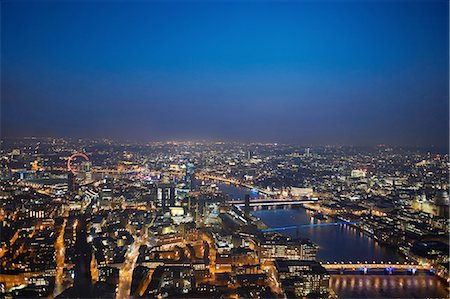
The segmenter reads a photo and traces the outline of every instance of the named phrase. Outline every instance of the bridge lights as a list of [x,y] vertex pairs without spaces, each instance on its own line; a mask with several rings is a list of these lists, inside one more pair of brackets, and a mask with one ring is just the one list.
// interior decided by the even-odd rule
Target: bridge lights
[[409,272],[413,275],[416,273],[417,269],[415,268],[408,268],[408,272]]

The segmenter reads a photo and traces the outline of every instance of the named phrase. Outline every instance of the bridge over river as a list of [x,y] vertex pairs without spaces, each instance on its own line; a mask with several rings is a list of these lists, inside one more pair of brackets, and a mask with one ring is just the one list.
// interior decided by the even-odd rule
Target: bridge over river
[[343,225],[356,225],[360,223],[358,222],[339,221],[337,222],[314,223],[301,225],[289,226],[270,228],[262,230],[262,232],[273,232],[289,230],[296,229],[314,227],[336,226]]
[[239,181],[231,178],[228,178],[220,176],[211,175],[203,173],[197,173],[195,178],[202,180],[210,180],[228,183],[246,188],[257,191],[259,194],[263,194],[269,196],[276,196],[277,194],[276,192],[259,188],[255,186],[245,183]]
[[382,270],[388,274],[392,274],[395,272],[405,272],[411,274],[416,274],[417,271],[426,271],[430,273],[434,273],[434,269],[432,265],[427,264],[391,262],[375,262],[377,261],[370,262],[366,261],[362,262],[359,261],[355,262],[348,261],[350,262],[321,262],[322,266],[330,272],[330,273],[337,272],[341,274],[350,274],[356,272],[364,274],[374,273],[378,270]]
[[[301,199],[277,198],[266,198],[264,199],[250,199],[249,204],[250,207],[276,206],[283,206],[302,205],[305,203],[312,203],[318,200],[307,199],[305,200]],[[243,200],[233,200],[228,203],[241,207],[245,205],[245,201]]]

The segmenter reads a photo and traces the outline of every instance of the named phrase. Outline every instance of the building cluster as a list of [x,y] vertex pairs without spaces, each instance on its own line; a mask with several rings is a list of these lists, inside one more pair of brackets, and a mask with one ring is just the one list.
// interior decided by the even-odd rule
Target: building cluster
[[[318,247],[309,240],[288,237],[266,230],[268,226],[252,215],[249,196],[288,200],[310,199],[305,207],[316,212],[318,217],[330,217],[352,222],[362,231],[388,246],[396,246],[405,257],[423,263],[433,264],[442,277],[448,277],[448,183],[448,155],[383,147],[371,149],[332,147],[308,148],[271,144],[259,144],[171,142],[144,144],[121,144],[106,140],[29,139],[5,140],[0,153],[0,259],[2,271],[0,275],[0,292],[6,296],[53,296],[61,298],[86,297],[192,297],[266,298],[283,297],[326,297],[332,294],[329,285],[330,275],[317,259]],[[221,180],[226,184],[239,184],[248,188],[249,197],[241,198],[228,194],[219,184]],[[235,204],[229,200],[240,200],[243,204]]]

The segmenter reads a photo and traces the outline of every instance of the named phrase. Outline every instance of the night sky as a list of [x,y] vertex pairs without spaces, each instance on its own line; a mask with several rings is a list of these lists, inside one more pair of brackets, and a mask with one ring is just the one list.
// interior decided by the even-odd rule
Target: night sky
[[444,146],[448,145],[448,1],[374,1],[222,2],[160,2],[50,1],[30,2],[5,0],[1,5],[1,123],[3,136],[33,136],[102,137],[148,141],[200,139],[294,143],[305,145],[324,144],[370,145],[383,143],[395,145]]

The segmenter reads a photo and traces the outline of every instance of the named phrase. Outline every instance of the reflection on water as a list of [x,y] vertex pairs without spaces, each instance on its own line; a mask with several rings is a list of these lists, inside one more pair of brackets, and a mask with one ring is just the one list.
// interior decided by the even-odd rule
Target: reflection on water
[[[331,275],[330,286],[340,298],[448,298],[448,292],[444,282],[433,276],[421,275],[408,276],[404,275],[374,275]],[[347,226],[329,226],[325,227],[312,227],[282,232],[286,235],[310,239],[320,247],[317,259],[325,261],[402,261],[401,257],[393,250],[380,245],[375,241],[358,230]],[[251,212],[270,227],[280,227],[333,221],[315,219],[307,210],[302,207],[295,208],[290,207],[282,209],[257,209]],[[251,194],[250,190],[240,187],[218,184],[222,191],[229,194],[229,199],[243,199],[246,194],[250,194],[254,198],[257,194]]]
[[[323,227],[312,227],[293,230],[283,231],[283,234],[293,237],[297,237],[310,239],[319,246],[318,259],[324,261],[342,261],[346,262],[351,261],[401,261],[401,257],[392,249],[381,246],[371,238],[365,235],[358,230],[349,226],[327,226]],[[297,208],[264,210],[258,210],[251,212],[270,227],[280,227],[294,225],[299,225],[311,223],[331,222],[334,220],[321,220],[315,219],[302,207]]]
[[445,287],[445,283],[433,276],[421,275],[410,276],[402,275],[332,275],[330,281],[330,286],[340,298],[428,298],[448,298],[448,293]]
[[[318,259],[331,262],[338,261],[402,261],[402,258],[397,254],[395,250],[380,246],[372,238],[368,237],[358,230],[349,226],[330,226],[326,227],[316,227],[304,228],[296,230],[283,231],[283,234],[293,237],[297,237],[310,239],[319,246]],[[291,208],[273,208],[269,207],[268,209],[257,209],[252,212],[255,216],[259,217],[264,223],[270,227],[280,227],[294,225],[300,225],[314,223],[328,222],[334,220],[324,220],[314,219],[303,207]],[[232,185],[219,183],[217,186],[232,199],[244,199],[245,194],[249,194],[252,199],[258,197],[258,194],[246,188]]]
[[229,200],[241,200],[245,199],[246,194],[250,195],[250,198],[258,198],[259,194],[255,191],[250,189],[230,184],[217,184],[217,185],[221,191],[228,195]]

